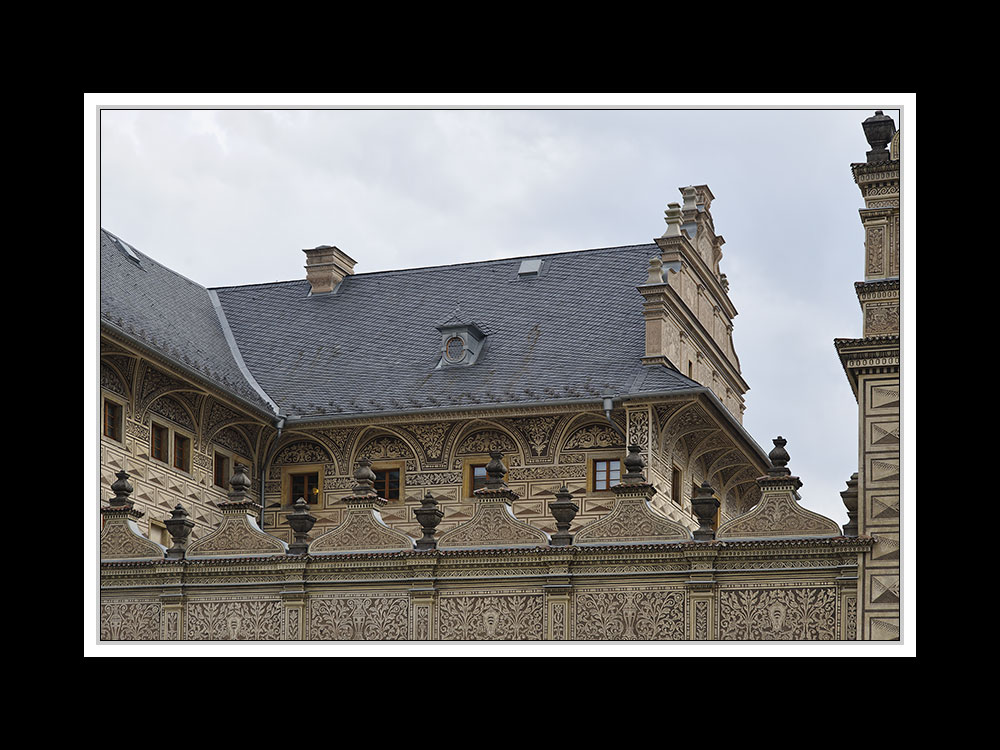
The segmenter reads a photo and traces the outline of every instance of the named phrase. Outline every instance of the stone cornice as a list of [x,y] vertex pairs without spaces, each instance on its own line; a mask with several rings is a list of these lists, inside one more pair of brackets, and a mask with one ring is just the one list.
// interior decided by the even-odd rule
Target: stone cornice
[[[237,569],[241,572],[252,570],[263,572],[296,569],[304,571],[307,577],[310,570],[329,569],[363,570],[358,565],[344,566],[345,562],[365,561],[377,564],[395,561],[402,563],[419,562],[429,565],[439,560],[505,558],[530,564],[561,557],[575,564],[585,564],[590,561],[633,559],[637,562],[656,559],[667,553],[672,557],[700,551],[727,552],[731,553],[797,550],[807,553],[857,553],[869,551],[876,540],[869,536],[852,537],[835,536],[831,537],[793,537],[772,539],[716,540],[705,541],[687,540],[639,543],[594,544],[563,546],[506,547],[393,551],[346,552],[335,557],[325,555],[277,556],[271,557],[251,556],[172,560],[105,560],[100,562],[101,571],[117,575],[120,570],[131,569],[137,574],[156,568],[163,572],[174,572],[194,568],[212,569],[218,572]],[[285,579],[276,579],[275,584],[283,584]]]
[[865,162],[851,164],[852,175],[857,183],[863,182],[884,181],[899,180],[900,166],[900,160],[890,160],[886,161],[869,163]]

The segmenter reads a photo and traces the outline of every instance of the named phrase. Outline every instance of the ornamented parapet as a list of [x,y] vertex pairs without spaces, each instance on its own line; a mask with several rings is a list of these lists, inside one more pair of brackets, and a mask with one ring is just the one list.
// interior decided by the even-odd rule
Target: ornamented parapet
[[309,546],[309,554],[370,551],[407,551],[414,548],[414,540],[407,535],[392,529],[384,522],[379,511],[389,501],[378,496],[374,489],[374,473],[371,469],[371,460],[362,457],[354,474],[356,483],[353,494],[341,499],[347,507],[343,523],[314,540]]
[[780,436],[773,440],[775,447],[769,455],[774,466],[765,477],[761,477],[756,481],[762,492],[761,500],[751,511],[722,525],[716,535],[717,539],[773,538],[791,537],[840,536],[840,527],[830,519],[801,507],[798,503],[799,497],[797,490],[803,485],[798,477],[792,475],[786,466],[789,457],[783,446],[788,442]]
[[233,491],[229,493],[229,500],[217,503],[223,517],[220,527],[192,543],[186,553],[187,559],[213,557],[285,555],[288,547],[285,542],[262,531],[257,524],[257,504],[249,495],[250,481],[243,464],[236,464],[236,472],[230,481]]
[[477,502],[473,517],[442,535],[438,541],[438,549],[493,547],[530,547],[549,544],[549,537],[545,532],[517,519],[509,505],[520,496],[502,482],[507,469],[501,462],[502,452],[490,451],[491,460],[486,468],[487,476],[487,486],[474,492]]
[[115,493],[115,497],[110,500],[109,506],[101,509],[103,520],[103,527],[100,539],[100,556],[102,560],[160,560],[165,558],[166,548],[142,535],[135,522],[143,513],[134,509],[134,503],[128,498],[134,488],[128,481],[129,474],[120,470],[116,475],[119,479],[110,486]]
[[625,544],[691,540],[691,535],[687,528],[665,518],[651,509],[650,502],[656,491],[654,486],[646,482],[642,471],[644,464],[639,454],[640,445],[629,445],[629,453],[624,462],[627,470],[620,484],[611,488],[616,494],[615,506],[608,515],[583,527],[576,535],[574,544],[582,546],[589,544]]

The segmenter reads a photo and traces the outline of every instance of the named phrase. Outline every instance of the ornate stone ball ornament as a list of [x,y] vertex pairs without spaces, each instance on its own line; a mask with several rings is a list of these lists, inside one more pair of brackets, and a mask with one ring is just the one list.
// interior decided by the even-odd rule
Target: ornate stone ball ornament
[[489,454],[491,458],[485,468],[487,476],[486,485],[486,489],[493,490],[497,490],[508,489],[504,481],[507,470],[501,459],[503,454],[499,451],[490,451]]
[[626,471],[622,478],[622,483],[628,485],[633,485],[644,484],[646,480],[643,472],[644,466],[644,462],[640,454],[642,449],[640,445],[632,444],[627,447],[629,452],[624,461]]
[[867,163],[890,161],[890,152],[886,149],[896,131],[895,124],[891,117],[884,115],[883,110],[877,110],[874,115],[863,121],[862,126],[867,140],[872,149],[867,152]]
[[439,502],[429,491],[421,500],[421,507],[414,510],[414,514],[421,525],[423,536],[416,543],[416,550],[434,549],[438,546],[434,537],[436,529],[443,517],[444,512],[438,508]]
[[352,489],[355,496],[360,496],[377,495],[374,485],[376,478],[375,472],[371,469],[372,461],[366,457],[361,457],[357,462],[357,466],[354,473],[355,485]]
[[787,467],[790,457],[784,447],[788,442],[780,435],[772,441],[775,447],[769,452],[768,457],[773,467],[768,470],[768,475],[773,476],[791,476],[791,471]]
[[286,516],[286,523],[292,528],[295,538],[288,551],[290,555],[304,555],[308,550],[310,540],[308,535],[318,519],[309,512],[309,508],[304,498],[299,497],[293,505],[293,511]]
[[178,503],[172,511],[170,516],[163,521],[172,538],[173,546],[166,551],[166,559],[181,559],[185,557],[188,539],[195,524],[189,517],[182,505]]
[[123,507],[127,505],[130,509],[134,504],[129,497],[134,490],[134,488],[128,480],[130,475],[123,470],[116,473],[117,480],[111,485],[111,489],[114,493],[114,497],[109,502],[110,507]]
[[840,494],[847,510],[848,522],[843,529],[844,535],[855,537],[858,535],[858,474],[856,471],[847,482],[847,489],[841,492]]
[[556,521],[557,532],[551,536],[550,545],[555,546],[567,546],[572,544],[573,537],[569,532],[572,522],[579,510],[579,506],[574,500],[565,483],[559,490],[554,493],[555,499],[547,505]]
[[706,480],[698,488],[691,500],[692,509],[699,522],[699,527],[693,534],[695,541],[712,541],[715,537],[715,530],[712,526],[721,502],[714,496],[714,490]]

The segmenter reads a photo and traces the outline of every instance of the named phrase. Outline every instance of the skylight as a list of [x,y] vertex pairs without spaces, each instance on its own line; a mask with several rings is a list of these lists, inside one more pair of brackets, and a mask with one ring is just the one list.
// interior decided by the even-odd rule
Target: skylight
[[519,268],[518,275],[521,276],[537,275],[540,271],[542,263],[542,259],[534,259],[522,260]]

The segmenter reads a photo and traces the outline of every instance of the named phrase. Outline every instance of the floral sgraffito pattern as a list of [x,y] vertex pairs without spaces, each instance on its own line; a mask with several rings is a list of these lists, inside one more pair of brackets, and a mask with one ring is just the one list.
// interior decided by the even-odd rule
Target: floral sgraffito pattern
[[409,601],[404,597],[331,597],[313,599],[310,606],[310,624],[312,640],[356,640],[363,641],[408,640]]
[[836,640],[836,590],[830,588],[800,588],[724,590],[720,592],[720,637],[724,640],[762,641],[781,640]]
[[157,603],[125,602],[113,602],[101,604],[100,637],[102,641],[139,641],[160,640],[161,606]]
[[442,598],[440,605],[440,635],[443,640],[543,640],[543,597],[538,595],[499,595],[495,596],[461,596]]
[[683,640],[685,636],[685,605],[683,592],[647,590],[643,591],[629,591],[582,593],[578,595],[576,613],[576,637],[581,640]]
[[213,640],[268,641],[281,639],[281,627],[282,607],[280,601],[251,600],[247,601],[216,601],[192,602],[187,605],[186,620],[186,640]]

